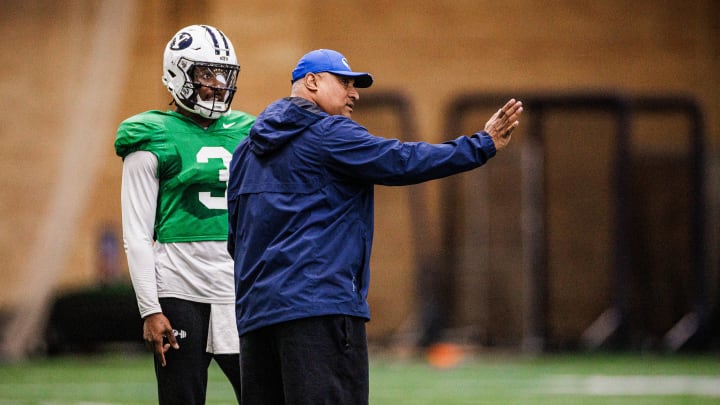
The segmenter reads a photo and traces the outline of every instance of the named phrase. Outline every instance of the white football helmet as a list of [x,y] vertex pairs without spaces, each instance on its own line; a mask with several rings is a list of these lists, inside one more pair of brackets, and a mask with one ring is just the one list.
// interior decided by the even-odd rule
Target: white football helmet
[[[229,111],[232,100],[236,90],[236,80],[240,69],[232,43],[219,29],[206,25],[191,25],[178,31],[168,43],[164,51],[163,73],[162,80],[178,105],[186,110],[200,115],[206,118],[217,119],[223,114]],[[199,98],[198,89],[202,86],[210,88],[222,97],[204,101]],[[195,79],[195,69],[200,69],[214,76],[213,86]]]

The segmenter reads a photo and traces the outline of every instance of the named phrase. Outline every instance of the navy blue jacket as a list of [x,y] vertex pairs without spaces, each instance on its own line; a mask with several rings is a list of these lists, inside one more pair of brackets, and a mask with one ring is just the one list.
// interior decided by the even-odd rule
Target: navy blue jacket
[[366,300],[370,279],[369,267],[373,234],[374,185],[407,185],[443,177],[478,167],[495,154],[494,143],[487,133],[481,132],[440,144],[406,142],[374,136],[350,118],[325,114],[315,104],[300,98],[284,98],[270,105],[258,117],[247,138],[237,148],[231,161],[228,191],[229,230],[228,249],[235,262],[236,303],[238,331],[241,335],[262,327],[299,318],[327,315],[348,315],[370,319],[370,311]]

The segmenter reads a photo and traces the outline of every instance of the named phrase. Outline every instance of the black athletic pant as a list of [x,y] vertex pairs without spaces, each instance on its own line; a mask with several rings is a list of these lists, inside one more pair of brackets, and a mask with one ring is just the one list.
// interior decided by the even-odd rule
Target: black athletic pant
[[241,355],[242,405],[255,405],[310,404],[315,405],[364,405],[368,404],[369,386],[367,341],[365,327],[365,319],[346,316],[322,316],[302,319],[281,323],[250,332],[240,337]]
[[177,331],[176,339],[180,347],[177,351],[171,347],[165,354],[166,366],[162,367],[155,358],[155,369],[158,385],[159,405],[188,405],[205,404],[208,374],[208,369],[210,362],[213,357],[232,385],[239,402],[241,392],[240,385],[239,354],[214,355],[206,352],[211,305],[172,298],[161,298],[160,302],[164,315],[169,319],[173,329]]

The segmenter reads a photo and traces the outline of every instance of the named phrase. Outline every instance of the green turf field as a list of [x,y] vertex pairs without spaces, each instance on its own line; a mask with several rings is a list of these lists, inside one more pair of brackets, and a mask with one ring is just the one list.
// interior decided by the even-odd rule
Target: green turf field
[[[532,358],[518,356],[480,355],[464,360],[457,368],[439,369],[431,367],[421,359],[401,360],[384,356],[372,356],[370,404],[637,404],[720,404],[720,358],[716,355],[693,356],[609,355],[548,355]],[[68,404],[155,404],[155,385],[150,356],[133,353],[90,356],[69,356],[33,360],[25,363],[0,365],[0,405],[17,404],[63,405]],[[233,404],[233,393],[217,367],[211,368],[208,404]]]

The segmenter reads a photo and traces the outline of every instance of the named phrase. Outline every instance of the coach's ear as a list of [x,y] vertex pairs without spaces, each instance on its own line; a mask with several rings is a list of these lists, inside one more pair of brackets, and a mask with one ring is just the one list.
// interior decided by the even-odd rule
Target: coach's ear
[[307,90],[314,92],[318,91],[319,85],[318,87],[318,82],[320,77],[318,74],[314,73],[307,73],[303,80],[304,80],[304,85]]

